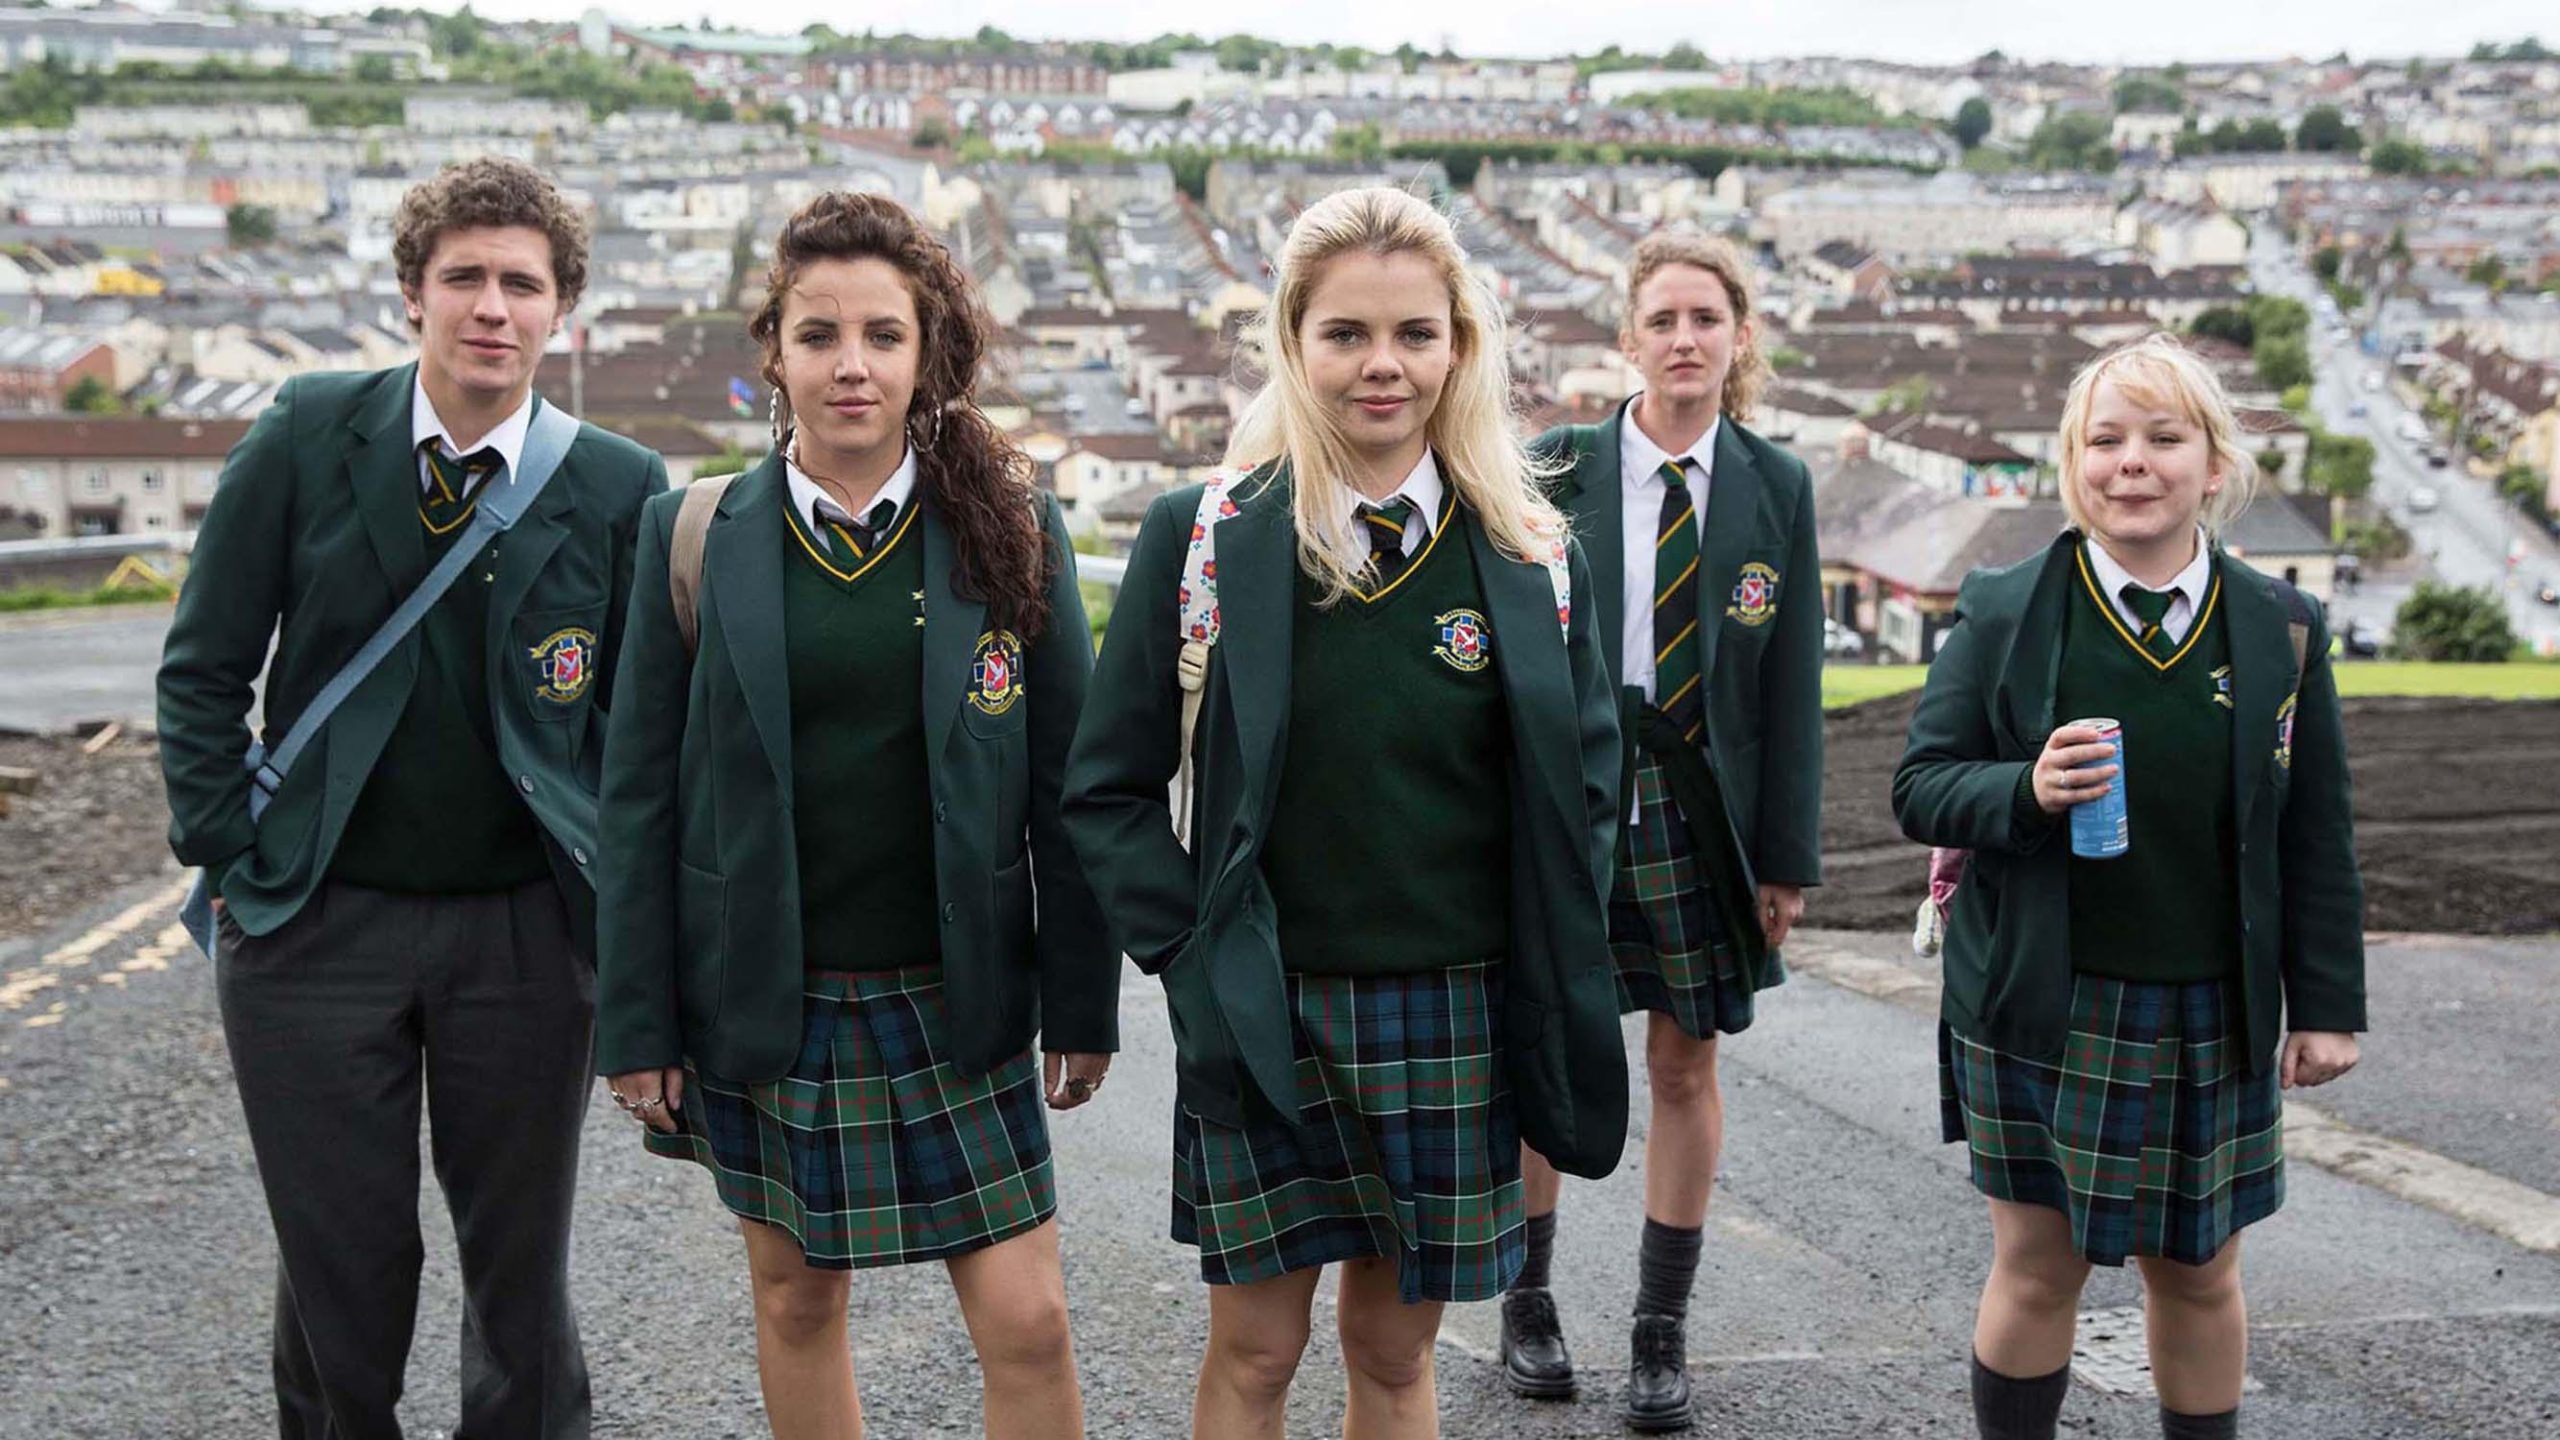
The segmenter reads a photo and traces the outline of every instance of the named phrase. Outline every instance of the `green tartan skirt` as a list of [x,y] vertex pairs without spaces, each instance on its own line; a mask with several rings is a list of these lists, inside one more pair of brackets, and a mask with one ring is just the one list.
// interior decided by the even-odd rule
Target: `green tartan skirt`
[[1660,759],[1640,752],[1632,793],[1633,813],[1623,835],[1607,921],[1622,1015],[1645,1009],[1671,1016],[1687,1036],[1702,1040],[1747,1029],[1756,1017],[1754,983],[1708,886],[1686,818],[1681,814]]
[[1172,1238],[1199,1249],[1203,1280],[1213,1284],[1247,1284],[1341,1260],[1378,1256],[1396,1261],[1403,1301],[1482,1301],[1507,1289],[1525,1259],[1517,1119],[1496,1034],[1502,1015],[1502,964],[1492,961],[1409,975],[1349,976],[1290,973],[1284,979],[1293,1014],[1298,1114],[1234,1128],[1203,1119],[1176,1104],[1172,1196]]
[[1037,1227],[1055,1212],[1054,1180],[1038,1061],[1029,1049],[978,1078],[964,1077],[947,1061],[947,998],[939,965],[878,972],[806,972],[803,1045],[791,1070],[778,1081],[744,1086],[687,1067],[677,1133],[644,1135],[651,1153],[699,1162],[712,1173],[720,1199],[733,1214],[789,1232],[812,1267],[846,1270],[953,1258]]
[[1942,1139],[1967,1143],[1974,1185],[1990,1198],[2046,1206],[2069,1216],[2076,1250],[2091,1262],[2117,1267],[2130,1256],[2151,1256],[2191,1265],[2211,1260],[2236,1231],[2277,1211],[2284,1198],[2281,1095],[2274,1067],[2249,1074],[2228,985],[2218,981],[2178,984],[2130,982],[2083,974],[2075,977],[2068,1042],[2058,1063],[2031,1060],[1989,1048],[1940,1025]]

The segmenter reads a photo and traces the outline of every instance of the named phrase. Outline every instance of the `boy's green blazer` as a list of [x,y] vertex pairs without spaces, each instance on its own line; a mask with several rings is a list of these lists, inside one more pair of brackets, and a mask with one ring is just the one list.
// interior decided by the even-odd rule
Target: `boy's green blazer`
[[[157,678],[160,745],[178,859],[214,870],[229,913],[249,934],[268,934],[291,919],[326,873],[348,817],[411,695],[423,636],[413,631],[334,712],[254,827],[248,817],[247,716],[263,669],[264,737],[271,746],[427,572],[416,453],[411,443],[415,364],[377,372],[305,375],[288,382],[231,453],[200,530]],[[535,504],[500,538],[486,634],[486,668],[499,760],[547,836],[580,939],[592,936],[595,805],[606,705],[642,502],[667,488],[663,461],[626,438],[587,424]],[[552,684],[542,654],[566,634],[592,655],[571,695]]]
[[[1823,598],[1810,482],[1801,460],[1727,418],[1719,424],[1700,550],[1700,672],[1706,688],[1707,755],[1723,794],[1748,884],[1816,885],[1821,881]],[[1557,500],[1570,514],[1593,571],[1593,605],[1612,682],[1619,680],[1624,614],[1624,505],[1620,447],[1624,410],[1601,424],[1560,426],[1541,435],[1533,448],[1572,464],[1552,485]],[[1743,595],[1746,568],[1759,585]]]
[[[800,1049],[804,989],[783,594],[787,484],[782,460],[771,455],[728,487],[708,528],[697,608],[699,653],[687,658],[669,597],[668,556],[681,493],[669,493],[646,510],[604,774],[597,1069],[609,1075],[691,1061],[712,1075],[752,1084],[784,1075]],[[919,492],[925,570],[923,688],[943,966],[949,992],[954,1064],[982,1074],[1041,1038],[1052,1051],[1115,1051],[1118,960],[1058,818],[1059,786],[1093,661],[1069,540],[1054,498],[1040,499],[1056,562],[1047,628],[1027,647],[1024,700],[995,716],[965,702],[977,644],[989,627],[985,603],[957,593],[954,542],[929,492]]]
[[[2003,569],[1976,571],[1960,587],[1957,622],[1941,640],[1892,785],[1896,816],[1911,839],[1972,852],[1944,941],[1944,1020],[1967,1038],[2024,1057],[2055,1058],[2065,1046],[2072,988],[2068,825],[2019,804],[2019,784],[2058,724],[2055,701],[2077,532],[2066,531],[2047,551]],[[2287,629],[2293,618],[2277,581],[2222,553],[2223,611],[2232,660],[2232,759],[2242,947],[2241,1012],[2252,1073],[2274,1058],[2281,1030],[2353,1032],[2366,1027],[2361,888],[2353,842],[2350,782],[2326,629],[2314,606],[2300,673]],[[2177,764],[2175,755],[2149,754],[2129,735],[2127,766]]]
[[[1296,1117],[1296,1076],[1274,901],[1259,864],[1283,776],[1298,563],[1289,483],[1274,465],[1237,485],[1240,513],[1218,524],[1216,556],[1222,629],[1207,675],[1195,750],[1195,854],[1176,842],[1167,799],[1180,762],[1179,591],[1201,487],[1179,488],[1151,506],[1131,554],[1070,766],[1065,810],[1069,828],[1124,947],[1142,969],[1163,976],[1175,1034],[1180,1098],[1193,1112],[1227,1125],[1245,1124],[1249,1095],[1257,1114]],[[1604,921],[1616,831],[1619,755],[1615,704],[1601,659],[1587,566],[1574,554],[1569,645],[1545,569],[1498,553],[1470,509],[1456,510],[1480,573],[1515,745],[1508,756],[1485,758],[1511,767],[1514,856],[1508,875],[1435,877],[1511,907],[1504,1039],[1524,1139],[1565,1171],[1598,1177],[1612,1170],[1625,1143],[1627,1078]]]

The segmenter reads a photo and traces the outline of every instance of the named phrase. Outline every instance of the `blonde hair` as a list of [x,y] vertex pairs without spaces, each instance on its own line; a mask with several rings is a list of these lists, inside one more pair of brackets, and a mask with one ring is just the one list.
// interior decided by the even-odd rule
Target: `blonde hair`
[[1349,438],[1309,387],[1300,330],[1322,271],[1333,258],[1355,252],[1381,258],[1410,253],[1431,262],[1447,286],[1452,318],[1453,364],[1436,406],[1425,422],[1426,441],[1440,459],[1444,479],[1477,514],[1498,550],[1520,560],[1541,555],[1563,532],[1565,521],[1535,486],[1541,468],[1526,451],[1512,405],[1507,336],[1499,299],[1470,269],[1449,220],[1429,203],[1400,189],[1380,186],[1342,190],[1308,207],[1296,220],[1280,253],[1273,299],[1244,337],[1261,355],[1267,381],[1246,407],[1228,442],[1226,464],[1242,469],[1285,458],[1293,474],[1300,502],[1294,506],[1299,565],[1319,583],[1322,604],[1334,604],[1366,579],[1370,546],[1338,521],[1350,506],[1307,502],[1348,492],[1357,464]]
[[1709,272],[1723,284],[1731,306],[1737,334],[1736,347],[1722,387],[1719,412],[1738,421],[1747,421],[1761,390],[1771,373],[1759,345],[1757,328],[1751,324],[1753,305],[1749,266],[1739,248],[1727,239],[1694,231],[1664,229],[1648,234],[1637,243],[1628,265],[1620,332],[1622,348],[1632,337],[1637,318],[1637,302],[1644,285],[1668,265],[1687,265]]
[[2209,536],[2216,536],[2255,499],[2260,468],[2242,446],[2236,415],[2218,379],[2206,363],[2176,337],[2166,332],[2156,332],[2101,354],[2077,372],[2066,398],[2060,425],[2060,492],[2069,522],[2085,534],[2091,531],[2079,476],[2097,387],[2111,380],[2131,402],[2151,410],[2182,415],[2204,433],[2211,467],[2221,482],[2218,492],[2207,496],[2199,518]]

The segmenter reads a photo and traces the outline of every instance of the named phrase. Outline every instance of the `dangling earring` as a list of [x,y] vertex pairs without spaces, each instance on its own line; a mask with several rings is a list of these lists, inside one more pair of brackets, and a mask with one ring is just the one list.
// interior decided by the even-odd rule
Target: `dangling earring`
[[781,397],[780,386],[771,386],[768,392],[768,422],[774,450],[781,451],[786,449],[789,438],[786,427],[781,417]]
[[943,409],[938,403],[924,408],[923,434],[918,433],[917,412],[911,408],[906,426],[911,446],[920,452],[930,451],[939,443],[943,428]]

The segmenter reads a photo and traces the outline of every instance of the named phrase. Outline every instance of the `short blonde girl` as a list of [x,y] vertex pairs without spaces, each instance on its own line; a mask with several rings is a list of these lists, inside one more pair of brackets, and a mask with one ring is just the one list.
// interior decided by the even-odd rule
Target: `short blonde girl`
[[2157,332],[2099,355],[2077,374],[2067,395],[2060,425],[2060,491],[2069,523],[2086,534],[2090,527],[2081,492],[2080,470],[2096,388],[2111,379],[2130,401],[2147,409],[2182,415],[2203,432],[2220,488],[2206,499],[2199,518],[2208,534],[2216,537],[2254,500],[2259,480],[2259,467],[2242,445],[2234,411],[2216,375],[2185,343],[2166,332]]
[[[1305,210],[1294,222],[1278,262],[1278,284],[1270,306],[1245,337],[1264,361],[1267,379],[1230,436],[1225,463],[1245,469],[1282,457],[1289,461],[1302,502],[1294,507],[1299,563],[1318,583],[1324,605],[1335,603],[1363,582],[1370,559],[1369,543],[1337,521],[1348,512],[1354,457],[1348,438],[1309,388],[1299,331],[1324,264],[1342,254],[1419,255],[1439,270],[1450,295],[1454,363],[1438,404],[1426,423],[1426,437],[1458,495],[1477,512],[1488,536],[1504,554],[1531,561],[1550,552],[1565,523],[1536,487],[1537,465],[1525,450],[1512,405],[1505,326],[1498,298],[1472,273],[1448,219],[1426,201],[1395,187],[1365,187],[1336,192]],[[1344,503],[1307,503],[1315,495]]]

